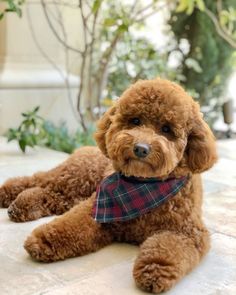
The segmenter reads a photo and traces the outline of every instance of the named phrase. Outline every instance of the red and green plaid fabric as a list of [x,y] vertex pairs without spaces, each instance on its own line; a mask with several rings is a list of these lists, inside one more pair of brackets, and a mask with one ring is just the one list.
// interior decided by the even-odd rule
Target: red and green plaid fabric
[[137,217],[148,212],[152,209],[158,207],[170,198],[177,194],[186,183],[189,177],[185,176],[178,178],[170,178],[163,181],[156,178],[141,179],[133,177],[127,177],[117,172],[104,179],[97,189],[96,196],[92,212],[92,215],[95,220],[100,223],[105,223],[119,221],[126,221]]

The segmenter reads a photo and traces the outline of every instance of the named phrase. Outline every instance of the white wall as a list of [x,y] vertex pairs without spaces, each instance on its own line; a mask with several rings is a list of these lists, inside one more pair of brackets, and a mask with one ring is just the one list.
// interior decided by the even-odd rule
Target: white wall
[[[30,26],[32,25],[38,41],[43,49],[52,60],[64,71],[64,49],[59,44],[47,24],[39,2],[35,0],[28,0],[23,7],[23,18],[18,18],[16,14],[8,14],[0,24],[0,134],[3,134],[8,128],[18,126],[21,119],[20,113],[31,109],[38,105],[41,107],[40,112],[42,116],[55,122],[66,121],[71,130],[78,128],[78,122],[73,114],[68,98],[68,95],[64,80],[48,61],[44,58],[36,45],[31,33]],[[70,16],[67,9],[64,13],[65,22],[68,20],[71,42],[75,44],[80,44],[79,18],[74,13]],[[70,75],[71,93],[73,103],[76,104],[76,99],[79,80],[77,76]],[[73,73],[78,72],[79,66],[79,59],[73,61]],[[30,17],[32,22],[28,22]]]

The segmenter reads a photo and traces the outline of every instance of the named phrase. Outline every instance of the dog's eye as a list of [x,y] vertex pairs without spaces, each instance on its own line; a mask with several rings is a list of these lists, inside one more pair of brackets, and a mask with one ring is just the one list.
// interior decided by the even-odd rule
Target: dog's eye
[[130,123],[138,126],[141,124],[141,120],[138,118],[132,118],[130,121]]
[[165,133],[170,133],[171,131],[171,130],[170,126],[166,125],[163,125],[162,128],[162,132]]

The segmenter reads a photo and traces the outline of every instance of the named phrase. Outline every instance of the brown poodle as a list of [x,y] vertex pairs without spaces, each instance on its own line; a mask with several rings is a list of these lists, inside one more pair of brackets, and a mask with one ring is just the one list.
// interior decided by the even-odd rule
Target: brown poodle
[[[106,112],[99,122],[95,136],[99,149],[95,147],[85,147],[78,150],[64,163],[48,172],[35,174],[31,177],[16,178],[8,181],[0,188],[0,203],[5,207],[9,206],[8,213],[13,221],[26,221],[53,214],[60,214],[75,206],[70,211],[48,223],[35,229],[25,242],[25,248],[33,258],[40,261],[49,262],[86,254],[97,250],[115,241],[140,244],[140,251],[134,265],[133,274],[136,283],[141,289],[156,293],[168,290],[196,266],[209,249],[209,234],[201,219],[202,189],[200,173],[212,167],[217,158],[214,137],[201,115],[198,104],[178,85],[166,80],[156,79],[148,81],[139,81],[126,90],[114,106]],[[107,190],[110,197],[120,201],[127,208],[127,197],[121,198],[128,193],[124,191],[115,197],[109,191],[109,185],[119,187],[124,181],[133,186],[136,192],[137,182],[140,187],[149,189],[151,185],[155,186],[152,207],[144,207],[144,211],[131,208],[135,214],[127,215],[127,220],[122,220],[122,213],[117,220],[110,218],[120,210],[114,211],[108,216],[101,210],[108,219],[104,222],[94,217],[99,211],[99,190]],[[139,189],[139,202],[138,207],[147,196]],[[170,184],[171,194],[165,192],[170,182],[181,185],[177,188]],[[160,202],[155,200],[164,192],[165,197]],[[114,176],[119,177],[119,182],[114,181]],[[132,191],[128,199],[132,203],[132,195]],[[146,187],[145,181],[149,182],[150,178],[152,181]],[[94,192],[97,185],[97,194]]]

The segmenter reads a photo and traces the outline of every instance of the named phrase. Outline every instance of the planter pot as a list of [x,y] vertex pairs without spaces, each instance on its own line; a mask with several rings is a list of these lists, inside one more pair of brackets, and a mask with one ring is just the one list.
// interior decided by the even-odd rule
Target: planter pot
[[224,118],[224,122],[229,125],[233,123],[233,100],[231,99],[229,100],[222,105],[223,116]]

